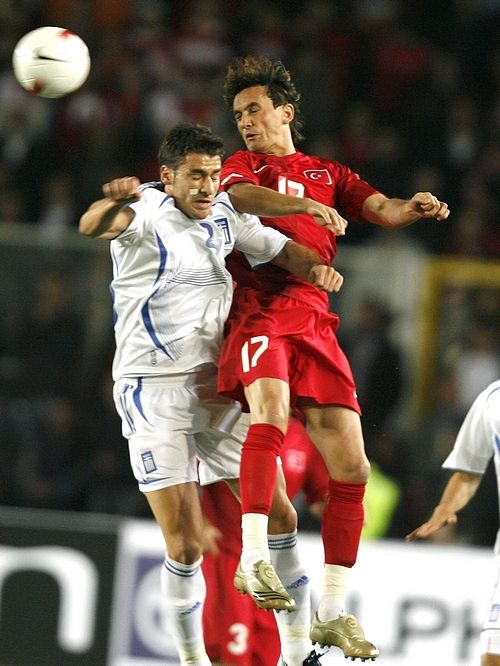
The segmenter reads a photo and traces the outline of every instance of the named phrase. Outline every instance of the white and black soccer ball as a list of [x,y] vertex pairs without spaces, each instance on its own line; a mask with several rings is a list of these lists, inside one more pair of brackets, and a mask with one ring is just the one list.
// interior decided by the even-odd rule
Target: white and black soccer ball
[[13,52],[13,66],[15,77],[22,87],[29,91],[46,98],[59,98],[75,91],[84,83],[88,76],[90,69],[90,58],[87,46],[80,37],[66,29],[52,26],[45,26],[29,32],[20,39]]

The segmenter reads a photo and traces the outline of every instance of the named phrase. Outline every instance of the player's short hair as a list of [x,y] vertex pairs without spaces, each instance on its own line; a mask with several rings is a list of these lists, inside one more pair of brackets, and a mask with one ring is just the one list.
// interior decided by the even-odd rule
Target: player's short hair
[[304,139],[302,132],[303,123],[299,106],[301,95],[296,89],[290,74],[281,61],[274,61],[264,56],[258,57],[247,56],[235,58],[229,65],[224,83],[224,101],[232,112],[234,97],[243,90],[250,87],[261,85],[266,87],[268,95],[272,101],[275,108],[285,104],[293,104],[295,111],[295,116],[290,126],[293,140],[296,144]]
[[218,156],[222,157],[224,151],[222,139],[214,134],[210,128],[202,125],[191,123],[180,123],[172,128],[161,143],[158,153],[159,166],[165,165],[171,168],[175,171],[190,153],[200,153],[212,156]]

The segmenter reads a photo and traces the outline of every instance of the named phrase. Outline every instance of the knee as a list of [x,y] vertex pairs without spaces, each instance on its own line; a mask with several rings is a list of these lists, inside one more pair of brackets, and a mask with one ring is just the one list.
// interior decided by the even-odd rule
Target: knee
[[191,535],[181,535],[170,538],[167,544],[167,551],[169,558],[182,564],[190,565],[198,561],[202,555],[203,551],[201,539],[195,538]]
[[346,442],[346,446],[336,447],[326,451],[324,458],[330,476],[340,481],[351,483],[367,483],[370,473],[371,467],[363,447],[349,447]]
[[289,411],[288,406],[275,396],[270,395],[265,401],[260,401],[257,403],[250,403],[250,408],[252,423],[265,423],[276,426],[281,430],[286,433],[288,426]]
[[[365,452],[364,443],[360,424],[358,420],[352,419],[346,423],[323,430],[320,438],[321,446],[319,447],[331,477],[343,482],[354,483],[366,483],[370,474],[370,464]],[[311,436],[314,442],[316,433],[312,432]]]
[[368,480],[370,474],[371,468],[370,464],[367,458],[363,455],[350,461],[345,472],[349,478],[350,482],[355,483],[366,483]]

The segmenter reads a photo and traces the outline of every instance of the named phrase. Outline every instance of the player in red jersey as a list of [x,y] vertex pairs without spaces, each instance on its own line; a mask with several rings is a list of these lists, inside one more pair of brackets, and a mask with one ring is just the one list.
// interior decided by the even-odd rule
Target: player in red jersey
[[[202,494],[202,508],[208,522],[205,530],[209,549],[205,554],[202,566],[207,586],[207,594],[203,618],[205,641],[210,659],[221,666],[276,666],[280,655],[280,639],[273,614],[258,608],[249,596],[242,597],[233,586],[227,572],[234,573],[241,555],[240,505],[225,483],[219,482],[204,487]],[[282,466],[286,481],[288,495],[292,500],[301,490],[312,513],[317,516],[321,515],[328,490],[328,473],[320,455],[305,432],[304,426],[295,418],[291,418],[281,454]],[[274,558],[287,554],[287,539],[270,535],[269,542]],[[319,664],[319,660],[313,654],[305,664]],[[282,613],[276,616],[281,630]],[[305,588],[307,582],[301,581]]]
[[[227,337],[219,368],[219,390],[246,402],[251,414],[251,425],[243,450],[240,475],[242,506],[243,551],[235,585],[251,594],[259,563],[269,561],[267,542],[267,522],[276,473],[276,463],[286,430],[290,405],[304,414],[308,432],[326,463],[329,473],[329,495],[321,526],[325,558],[323,593],[309,632],[313,642],[341,648],[347,658],[375,659],[380,652],[369,642],[355,617],[345,612],[347,576],[356,560],[363,520],[363,499],[370,468],[365,452],[355,385],[348,361],[336,341],[337,316],[329,312],[328,299],[312,287],[268,265],[252,272],[242,256],[235,255],[229,267],[238,285],[227,329]],[[388,198],[343,165],[335,161],[306,155],[296,150],[294,142],[300,140],[299,95],[284,65],[266,58],[238,58],[228,67],[224,95],[246,147],[224,161],[221,182],[238,210],[259,215],[264,224],[277,228],[316,251],[327,265],[335,258],[336,236],[345,233],[346,220],[372,223],[392,229],[405,226],[423,218],[447,219],[449,208],[429,192],[417,192],[410,200]]]

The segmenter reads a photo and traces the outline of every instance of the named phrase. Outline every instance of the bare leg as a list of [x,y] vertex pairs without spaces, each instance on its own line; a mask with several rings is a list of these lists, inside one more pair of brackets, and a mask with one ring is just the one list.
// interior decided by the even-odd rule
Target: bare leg
[[310,637],[321,645],[334,645],[342,649],[345,657],[376,658],[379,654],[377,648],[366,640],[362,629],[354,616],[345,614],[345,601],[348,576],[356,560],[364,520],[363,497],[370,470],[370,466],[365,453],[360,420],[358,413],[344,407],[332,405],[322,406],[303,399],[300,405],[306,417],[308,433],[322,455],[329,472],[329,492],[322,520],[322,536],[325,553],[325,563],[322,594],[317,612],[314,617]]
[[196,485],[190,482],[146,493],[151,509],[162,531],[166,545],[166,556],[161,572],[161,586],[165,602],[168,621],[180,659],[181,665],[209,666],[210,662],[205,650],[202,626],[202,614],[206,591],[204,578],[201,570],[202,554],[202,515]]
[[326,464],[331,478],[341,482],[356,483],[365,483],[368,479],[370,467],[365,451],[360,418],[358,414],[352,410],[341,406],[331,405],[320,406],[311,401],[302,400],[300,405],[306,417],[307,429],[309,435],[321,454]]
[[191,564],[202,556],[202,536],[203,526],[202,515],[197,488],[194,482],[177,485],[151,492],[145,494],[153,514],[162,531],[168,556],[177,561],[186,564]]

